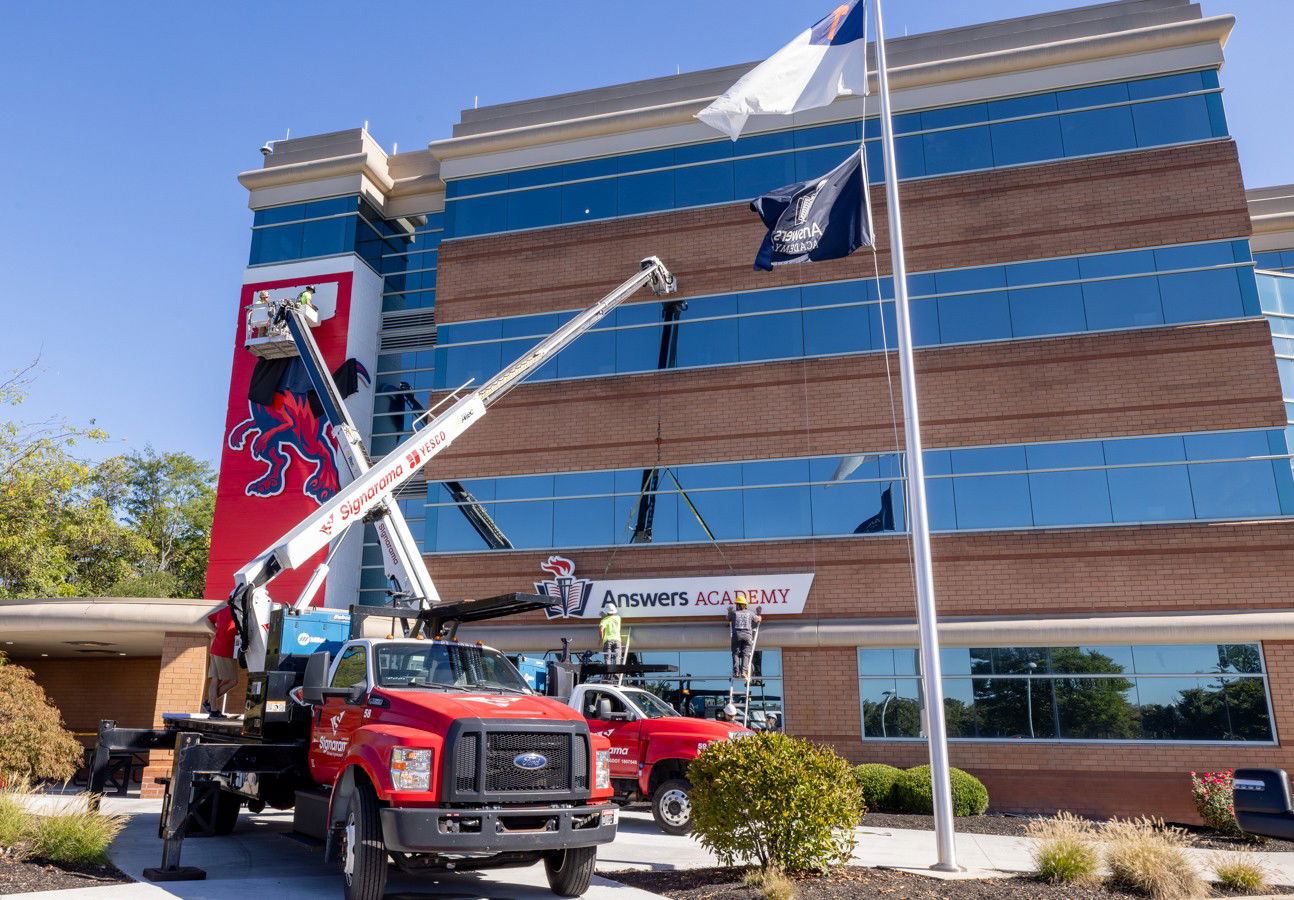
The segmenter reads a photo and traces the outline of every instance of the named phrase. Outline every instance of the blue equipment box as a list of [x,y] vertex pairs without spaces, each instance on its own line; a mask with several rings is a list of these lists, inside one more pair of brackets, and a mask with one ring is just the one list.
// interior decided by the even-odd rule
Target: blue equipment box
[[334,609],[312,609],[296,611],[278,607],[272,611],[267,647],[267,668],[278,668],[270,660],[288,656],[307,656],[318,651],[326,651],[335,654],[350,637],[351,616],[348,612]]
[[543,660],[538,660],[522,656],[512,658],[522,676],[530,687],[540,693],[545,693],[547,684],[547,663]]

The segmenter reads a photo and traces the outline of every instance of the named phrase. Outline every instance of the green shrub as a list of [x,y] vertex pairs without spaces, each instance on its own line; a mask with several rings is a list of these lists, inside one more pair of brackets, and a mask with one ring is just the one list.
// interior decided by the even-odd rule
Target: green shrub
[[853,775],[862,793],[867,811],[886,812],[894,812],[891,797],[894,783],[903,771],[887,764],[869,763],[856,766],[853,770]]
[[1187,833],[1182,829],[1167,826],[1159,819],[1141,818],[1133,820],[1110,820],[1101,827],[1101,837],[1107,842],[1105,859],[1111,880],[1115,885],[1159,900],[1184,900],[1206,896],[1209,891],[1184,851]]
[[0,792],[0,850],[10,849],[28,836],[32,823],[33,816],[16,796],[16,791],[8,789]]
[[1255,894],[1267,893],[1270,886],[1270,871],[1258,856],[1246,851],[1213,854],[1209,860],[1221,888],[1228,891]]
[[1027,835],[1036,841],[1032,853],[1038,877],[1054,884],[1091,882],[1096,880],[1100,860],[1095,838],[1094,823],[1063,812],[1053,818],[1031,820],[1026,827]]
[[36,817],[31,833],[31,855],[60,862],[79,864],[107,863],[106,850],[125,824],[124,817],[107,815],[88,809],[77,809],[69,802],[53,814]]
[[727,866],[753,860],[765,869],[774,866],[785,872],[820,870],[848,861],[855,843],[855,827],[863,812],[863,803],[847,761],[827,747],[779,733],[763,732],[736,740],[710,743],[689,766],[688,776],[694,787],[691,793],[693,834]]
[[[907,769],[896,779],[892,792],[892,803],[896,812],[923,814],[933,814],[932,786],[929,765]],[[979,815],[987,811],[989,800],[987,789],[977,778],[959,769],[951,768],[951,779],[953,810],[955,816]]]
[[82,747],[72,734],[64,728],[59,710],[50,703],[43,690],[34,680],[33,673],[26,668],[10,663],[0,653],[0,787],[7,782],[45,779],[66,780],[72,777],[83,755]]

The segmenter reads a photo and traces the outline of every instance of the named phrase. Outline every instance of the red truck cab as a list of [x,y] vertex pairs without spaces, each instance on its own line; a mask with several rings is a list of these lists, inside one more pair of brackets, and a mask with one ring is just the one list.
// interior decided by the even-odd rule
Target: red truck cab
[[669,704],[655,694],[642,688],[594,682],[576,685],[568,703],[584,717],[592,733],[610,739],[610,773],[616,796],[622,800],[650,800],[654,820],[662,830],[671,834],[686,834],[690,829],[690,783],[687,777],[687,767],[708,743],[718,740],[729,740],[752,734],[749,729],[732,723],[682,716]]
[[452,641],[415,639],[359,639],[344,643],[323,675],[323,659],[307,672],[297,699],[312,705],[308,755],[309,776],[320,788],[321,832],[341,860],[347,898],[381,897],[389,859],[402,868],[480,868],[543,861],[555,893],[574,897],[586,890],[598,845],[613,840],[617,825],[610,770],[611,745],[566,704],[534,693],[504,656],[491,648]]

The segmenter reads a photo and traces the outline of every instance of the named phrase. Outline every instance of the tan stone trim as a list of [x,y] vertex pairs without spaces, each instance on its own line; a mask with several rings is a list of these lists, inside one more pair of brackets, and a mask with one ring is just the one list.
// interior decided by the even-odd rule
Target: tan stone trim
[[[897,91],[935,84],[982,78],[1016,72],[1207,43],[1224,45],[1235,23],[1235,16],[1227,15],[1137,29],[1106,35],[1073,39],[1019,49],[1008,50],[895,68],[891,74],[891,89]],[[431,142],[429,148],[439,161],[517,149],[535,145],[585,139],[623,132],[676,125],[692,121],[695,113],[714,98],[708,96],[625,112],[619,112]]]

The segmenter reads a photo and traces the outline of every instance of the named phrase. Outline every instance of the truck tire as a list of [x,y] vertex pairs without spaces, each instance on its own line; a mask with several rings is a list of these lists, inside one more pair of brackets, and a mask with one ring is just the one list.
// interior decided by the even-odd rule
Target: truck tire
[[371,787],[364,783],[358,783],[355,788],[345,825],[341,857],[344,886],[344,897],[348,900],[379,900],[383,897],[388,873],[388,858],[382,835],[377,799]]
[[693,786],[685,779],[677,778],[667,780],[658,786],[651,798],[652,815],[657,824],[665,833],[673,835],[687,835],[691,830],[691,815],[690,792]]
[[[191,807],[191,816],[184,829],[187,836],[222,836],[230,834],[236,826],[241,806],[241,800],[238,796],[217,788],[212,788],[205,791]],[[210,826],[210,830],[201,830],[199,819]]]
[[580,897],[587,891],[593,874],[596,861],[597,846],[590,846],[547,852],[544,856],[544,867],[551,890],[560,897]]
[[228,835],[234,831],[239,815],[242,803],[240,798],[236,795],[222,790],[215,796],[215,807],[212,819],[214,834],[220,836]]

